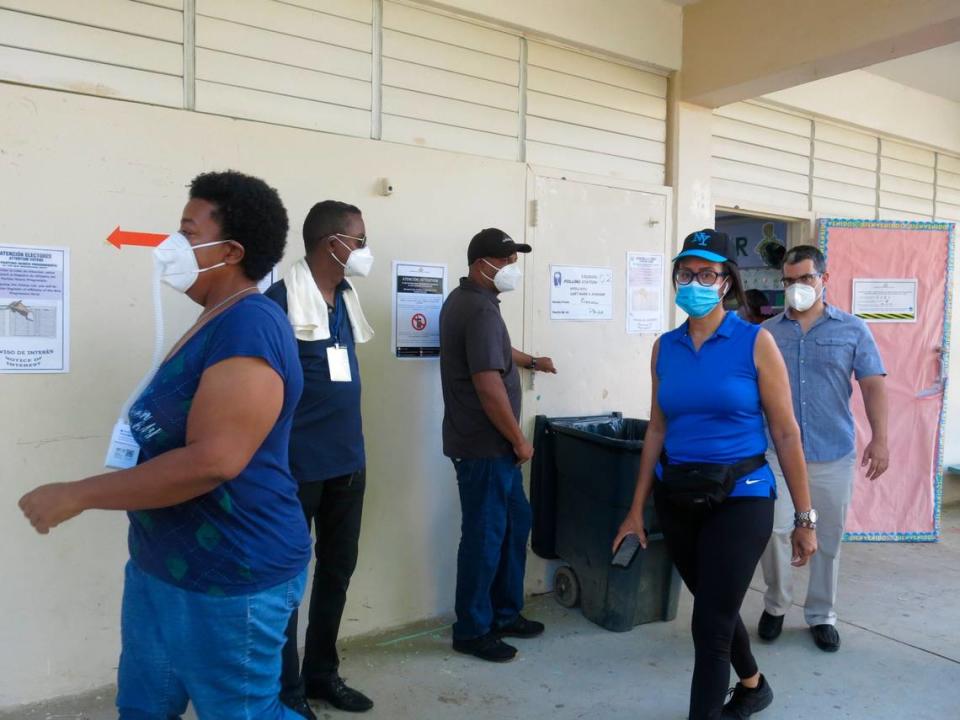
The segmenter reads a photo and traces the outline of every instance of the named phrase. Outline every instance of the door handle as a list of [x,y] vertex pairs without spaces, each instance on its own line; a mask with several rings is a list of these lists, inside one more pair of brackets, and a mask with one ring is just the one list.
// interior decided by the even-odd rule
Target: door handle
[[920,391],[916,395],[917,398],[924,398],[937,396],[943,394],[945,389],[948,376],[948,369],[946,360],[947,350],[943,347],[938,347],[934,350],[938,353],[940,367],[939,376],[935,383],[931,386]]

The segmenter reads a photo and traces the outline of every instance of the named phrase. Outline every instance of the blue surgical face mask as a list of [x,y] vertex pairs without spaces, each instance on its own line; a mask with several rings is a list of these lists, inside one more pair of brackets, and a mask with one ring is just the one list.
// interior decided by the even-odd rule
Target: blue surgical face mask
[[696,281],[678,288],[675,301],[677,306],[690,316],[694,318],[701,318],[710,313],[720,303],[720,295],[717,288],[713,286],[707,287],[701,285]]

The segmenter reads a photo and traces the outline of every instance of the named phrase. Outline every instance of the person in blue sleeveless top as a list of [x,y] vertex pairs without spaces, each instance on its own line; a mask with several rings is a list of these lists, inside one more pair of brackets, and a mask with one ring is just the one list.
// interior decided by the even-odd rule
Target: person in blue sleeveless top
[[282,257],[288,225],[286,211],[276,191],[259,179],[231,171],[202,174],[193,180],[179,230],[155,249],[163,280],[204,308],[196,322],[176,344],[129,411],[131,431],[141,449],[137,466],[72,482],[41,486],[23,497],[19,505],[40,534],[89,509],[127,510],[130,522],[121,625],[122,649],[119,668],[117,704],[120,720],[170,720],[180,717],[191,701],[200,720],[292,720],[300,717],[278,701],[284,630],[303,593],[312,545],[287,461],[290,432],[303,381],[296,343],[287,319],[276,304],[258,294],[257,284]]
[[[750,581],[772,531],[776,482],[763,456],[768,446],[763,422],[765,417],[799,517],[793,537],[794,565],[804,565],[817,548],[799,429],[794,418],[786,367],[770,333],[724,310],[723,300],[745,301],[734,246],[727,235],[708,229],[689,235],[674,262],[673,275],[677,305],[690,317],[682,326],[663,335],[654,346],[651,365],[652,381],[651,420],[645,436],[634,502],[614,541],[614,550],[627,535],[636,534],[646,548],[643,509],[651,491],[670,555],[694,599],[692,626],[695,655],[688,720],[743,719],[769,706],[774,695],[751,653],[749,637],[738,613]],[[736,480],[728,496],[720,502],[683,504],[663,472],[663,461],[669,466],[694,464],[724,471]],[[731,663],[739,679],[731,700],[725,705]]]

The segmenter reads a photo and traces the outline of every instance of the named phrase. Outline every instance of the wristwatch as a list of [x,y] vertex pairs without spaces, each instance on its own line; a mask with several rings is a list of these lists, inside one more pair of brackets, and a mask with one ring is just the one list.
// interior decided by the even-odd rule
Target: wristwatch
[[528,369],[535,371],[536,371],[538,358],[531,356],[531,361]]
[[795,528],[799,528],[816,529],[818,517],[818,514],[816,510],[811,508],[810,510],[802,512],[795,512],[794,517],[794,522]]

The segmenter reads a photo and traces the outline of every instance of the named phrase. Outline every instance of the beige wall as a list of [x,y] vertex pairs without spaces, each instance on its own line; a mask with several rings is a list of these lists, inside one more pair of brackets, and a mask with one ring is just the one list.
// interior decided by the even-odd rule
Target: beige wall
[[[36,484],[74,479],[100,471],[109,431],[123,400],[149,363],[152,323],[149,288],[150,253],[143,249],[116,250],[104,241],[114,226],[161,233],[176,229],[189,181],[198,171],[231,167],[261,176],[279,189],[290,214],[292,230],[285,265],[300,256],[299,225],[312,202],[333,196],[363,208],[377,263],[372,277],[357,284],[377,339],[359,351],[364,383],[364,416],[369,449],[369,484],[359,563],[344,620],[345,634],[357,634],[447,612],[451,609],[459,518],[453,471],[440,452],[441,395],[436,361],[398,362],[389,355],[390,262],[395,259],[447,262],[453,282],[464,270],[466,241],[481,227],[496,225],[519,237],[524,233],[525,169],[519,164],[458,155],[0,84],[1,186],[5,189],[0,225],[6,239],[17,243],[66,245],[72,249],[72,371],[63,375],[0,375],[5,412],[0,420],[0,523],[0,567],[4,567],[4,622],[0,623],[0,706],[74,692],[111,682],[118,652],[118,614],[125,549],[125,520],[120,513],[90,512],[41,538],[32,531],[16,509],[16,498]],[[181,331],[197,311],[169,293],[170,324]],[[504,300],[504,310],[518,345],[521,340],[522,297]],[[398,190],[389,199],[373,193],[377,178],[389,176]]]

